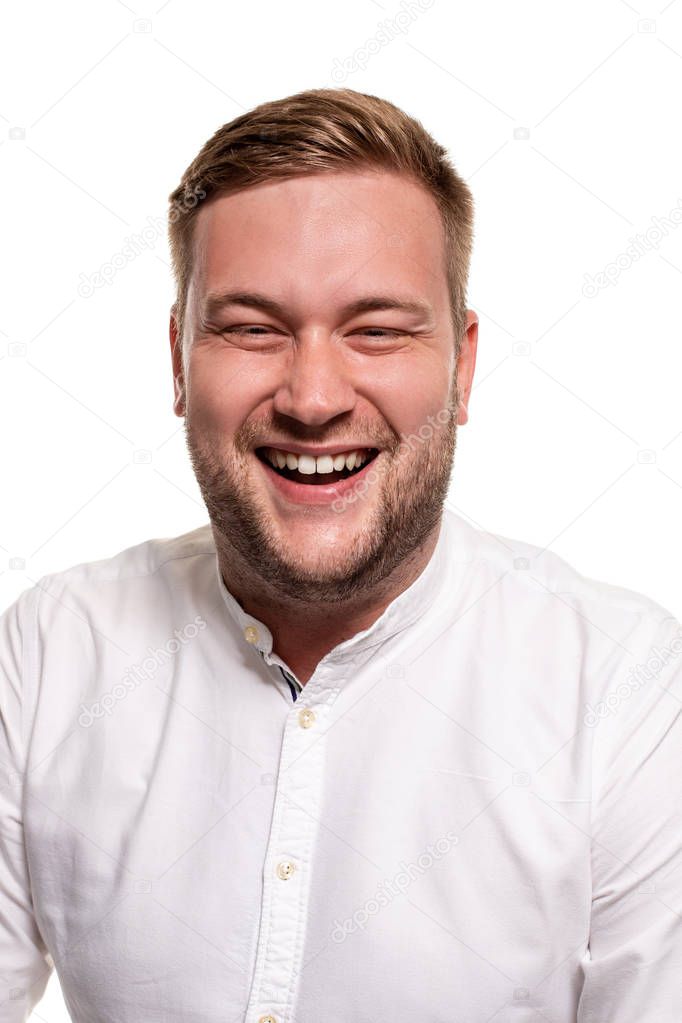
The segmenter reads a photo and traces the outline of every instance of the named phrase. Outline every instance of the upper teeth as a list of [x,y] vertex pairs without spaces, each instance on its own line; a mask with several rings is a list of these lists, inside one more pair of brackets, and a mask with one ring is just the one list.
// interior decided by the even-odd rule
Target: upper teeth
[[307,454],[299,454],[266,447],[264,454],[268,461],[277,468],[287,467],[291,470],[297,470],[303,474],[328,473],[346,468],[351,470],[360,466],[367,460],[368,450],[356,450],[334,455],[325,455],[317,457]]

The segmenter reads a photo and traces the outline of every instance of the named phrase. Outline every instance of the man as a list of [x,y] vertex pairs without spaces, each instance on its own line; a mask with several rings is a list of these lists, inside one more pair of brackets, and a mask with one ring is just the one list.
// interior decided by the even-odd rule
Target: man
[[18,599],[2,618],[3,808],[0,908],[1,1022],[25,1020],[55,966],[74,1021],[308,1023],[314,1020],[503,1023],[678,1023],[682,1018],[681,627],[672,614],[643,595],[584,577],[550,551],[476,530],[445,507],[458,425],[466,423],[476,355],[477,317],[464,305],[472,229],[472,197],[441,148],[419,124],[387,101],[348,90],[313,90],[259,107],[218,130],[191,164],[171,198],[170,238],[178,291],[169,322],[175,398],[211,523],[180,537],[146,541],[114,557],[47,576]]

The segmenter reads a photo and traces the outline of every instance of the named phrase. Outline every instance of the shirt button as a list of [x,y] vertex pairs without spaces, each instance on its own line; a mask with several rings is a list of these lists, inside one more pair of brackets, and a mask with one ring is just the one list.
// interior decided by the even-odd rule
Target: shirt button
[[316,717],[314,712],[308,708],[303,708],[299,713],[298,718],[299,724],[301,727],[306,729],[311,727],[315,723]]
[[251,644],[256,644],[258,640],[259,636],[258,629],[252,625],[248,625],[244,630],[244,635],[246,640]]
[[277,1019],[273,1016],[268,1014],[260,1017],[257,1023],[277,1023]]
[[295,870],[295,865],[290,861],[282,861],[277,866],[276,871],[279,878],[283,880],[288,880],[293,874]]

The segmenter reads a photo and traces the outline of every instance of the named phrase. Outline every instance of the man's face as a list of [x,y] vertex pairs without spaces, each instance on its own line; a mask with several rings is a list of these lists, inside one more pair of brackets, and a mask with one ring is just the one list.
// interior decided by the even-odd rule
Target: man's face
[[[475,360],[477,320],[469,312],[457,374],[444,259],[444,233],[438,209],[427,192],[407,178],[383,171],[318,174],[264,184],[206,202],[195,222],[193,274],[188,293],[183,353],[171,318],[177,414],[184,414],[189,453],[215,531],[226,550],[235,549],[255,575],[286,597],[334,603],[358,595],[381,580],[422,545],[439,521],[454,457],[457,423],[464,423]],[[360,469],[339,468],[341,453],[361,450],[366,460]],[[374,300],[412,303],[413,308],[372,308]],[[227,293],[242,296],[228,303],[218,300]],[[457,409],[456,386],[463,404]]]

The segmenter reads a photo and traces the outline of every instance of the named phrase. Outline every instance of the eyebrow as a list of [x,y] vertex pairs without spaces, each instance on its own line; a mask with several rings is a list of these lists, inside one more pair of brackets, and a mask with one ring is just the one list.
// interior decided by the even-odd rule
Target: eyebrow
[[[390,310],[396,310],[412,314],[417,314],[429,319],[433,319],[433,311],[429,303],[419,300],[403,298],[398,295],[382,294],[366,296],[347,304],[341,311],[342,318],[346,318],[368,312]],[[207,295],[204,305],[204,317],[211,320],[228,306],[239,305],[259,309],[271,315],[283,318],[285,314],[284,307],[275,300],[261,293],[244,291],[229,291]]]

